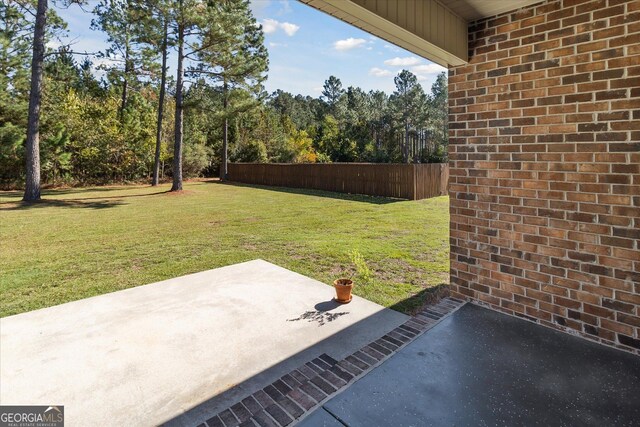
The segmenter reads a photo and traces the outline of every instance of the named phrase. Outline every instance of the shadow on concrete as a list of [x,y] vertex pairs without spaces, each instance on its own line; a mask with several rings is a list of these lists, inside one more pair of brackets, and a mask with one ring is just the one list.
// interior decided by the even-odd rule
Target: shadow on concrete
[[311,196],[353,201],[382,205],[386,204],[402,202],[409,202],[408,200],[383,197],[333,192],[320,190],[282,187],[250,184],[228,181],[210,180],[212,181],[202,181],[211,184],[253,188],[270,191]]
[[331,322],[344,315],[349,314],[349,311],[331,312],[337,308],[345,305],[341,304],[332,299],[332,300],[322,302],[315,305],[314,310],[310,310],[303,313],[299,317],[291,319],[287,319],[288,322],[299,321],[317,322],[319,327],[327,323]]
[[[237,403],[246,397],[266,387],[284,375],[325,353],[337,359],[342,359],[356,351],[352,344],[354,337],[360,336],[366,331],[378,328],[378,333],[370,341],[374,341],[388,333],[392,328],[383,328],[385,316],[384,311],[380,311],[351,325],[340,331],[284,360],[274,364],[269,368],[221,393],[212,396],[198,405],[173,418],[162,423],[161,426],[193,426],[200,425],[224,410]],[[349,304],[340,304],[333,300],[316,303],[314,309],[302,314],[299,318],[287,320],[294,321],[326,322],[332,316],[341,316],[349,312],[333,312],[342,306],[345,311]],[[422,292],[425,301],[436,301],[436,296],[426,296],[431,291],[427,289]],[[445,295],[446,289],[438,287],[438,295]]]
[[[274,364],[269,368],[233,387],[217,395],[212,395],[209,399],[177,416],[162,423],[162,426],[191,427],[200,425],[224,410],[237,403],[246,397],[268,386],[286,374],[327,352],[327,346],[334,348],[344,342],[346,348],[352,340],[354,335],[359,335],[364,331],[382,323],[384,316],[382,311],[377,313],[349,326],[342,330],[284,360]],[[330,356],[341,359],[354,352],[356,348],[346,354],[341,355],[329,351]],[[389,330],[381,329],[378,337],[374,338],[372,341],[386,334]],[[336,347],[337,352],[341,350]]]

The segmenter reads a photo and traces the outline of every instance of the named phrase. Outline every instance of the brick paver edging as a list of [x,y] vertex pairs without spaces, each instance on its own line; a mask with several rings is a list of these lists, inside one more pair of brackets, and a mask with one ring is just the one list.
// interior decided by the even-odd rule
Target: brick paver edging
[[308,362],[265,387],[210,418],[197,427],[225,427],[248,426],[275,427],[292,425],[319,407],[326,401],[343,390],[351,383],[361,377],[450,314],[466,303],[456,298],[448,297],[430,305],[398,327],[343,359],[338,361],[324,354]]

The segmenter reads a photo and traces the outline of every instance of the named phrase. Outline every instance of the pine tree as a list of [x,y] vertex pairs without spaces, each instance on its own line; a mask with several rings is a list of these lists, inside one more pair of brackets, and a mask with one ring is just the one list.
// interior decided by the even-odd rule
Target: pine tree
[[[24,201],[36,201],[40,199],[41,176],[40,157],[40,122],[44,66],[47,39],[53,34],[65,27],[65,23],[49,8],[48,0],[39,0],[35,2],[2,1],[0,12],[4,26],[0,32],[0,66],[2,70],[1,86],[11,87],[14,94],[20,94],[20,90],[26,88],[26,74],[16,67],[23,67],[27,62],[26,46],[31,46],[31,77],[28,84],[29,96],[26,129],[25,152],[25,186]],[[20,95],[15,99],[9,98],[10,103],[19,105]],[[66,0],[64,4],[81,3],[83,0]],[[8,137],[15,132],[6,132]],[[2,140],[9,139],[0,134]],[[9,143],[15,146],[15,139]]]
[[447,157],[448,141],[448,83],[446,73],[442,72],[437,77],[431,88],[431,93],[429,97],[429,122],[434,138],[435,151],[434,160],[439,162],[446,161]]
[[328,105],[331,110],[334,107],[342,95],[345,91],[342,86],[340,79],[334,76],[330,76],[324,83],[323,88],[322,95],[325,101]]
[[154,160],[154,165],[152,182],[152,186],[157,186],[159,182],[160,160],[162,137],[162,129],[164,114],[164,107],[167,75],[168,37],[168,23],[165,19],[163,23],[163,40],[161,46],[161,53],[162,57],[160,86],[158,104],[158,110],[156,128],[156,142]]
[[7,1],[1,1],[0,6],[0,123],[5,124],[10,123],[24,127],[26,134],[26,122],[29,92],[29,68],[32,57],[33,23],[29,18],[33,12],[28,6],[22,7],[20,3]]
[[43,72],[45,49],[45,37],[47,20],[48,0],[38,0],[35,16],[35,21],[33,41],[33,52],[31,66],[31,76],[30,91],[28,113],[27,136],[25,146],[26,172],[24,201],[36,201],[41,198],[40,153],[39,141],[40,139],[40,113],[42,90]]
[[150,53],[145,55],[148,59],[154,56],[153,52],[159,53],[161,63],[160,68],[159,91],[156,125],[156,141],[152,182],[152,186],[157,186],[159,182],[161,148],[162,140],[162,134],[168,67],[168,59],[169,49],[173,43],[173,38],[169,28],[174,1],[169,0],[135,0],[135,8],[139,11],[138,16],[139,18],[135,24],[133,29],[136,38]]
[[383,143],[385,131],[385,127],[387,123],[388,97],[386,93],[378,90],[379,91],[369,91],[368,96],[369,104],[371,109],[372,115],[370,123],[371,134],[375,145],[376,155],[379,159],[383,151]]
[[25,168],[24,161],[24,145],[26,133],[28,104],[30,84],[29,77],[29,69],[32,53],[33,23],[30,19],[32,11],[22,7],[18,2],[0,1],[0,180],[13,181],[22,174]]
[[184,136],[183,132],[184,110],[183,98],[184,82],[185,41],[186,33],[195,25],[189,11],[188,4],[185,8],[185,0],[179,0],[173,15],[175,28],[177,52],[177,72],[175,96],[175,111],[174,146],[172,172],[172,179],[173,181],[171,191],[182,191],[182,160],[183,140]]
[[93,12],[97,17],[91,22],[91,27],[105,32],[110,45],[101,55],[109,59],[114,65],[108,68],[121,79],[121,89],[120,120],[124,120],[124,113],[131,88],[136,86],[139,74],[148,74],[157,55],[153,50],[145,49],[141,40],[139,28],[145,17],[147,12],[144,8],[140,8],[134,0],[103,0],[95,7]]
[[[220,172],[220,179],[227,179],[228,147],[228,122],[231,114],[254,107],[261,91],[268,67],[268,54],[264,44],[264,34],[252,14],[248,0],[221,0],[213,4],[212,14],[215,20],[206,29],[206,33],[197,51],[197,57],[200,62],[199,67],[191,70],[192,74],[202,75],[222,85],[224,122]],[[234,105],[230,96],[234,90],[240,88],[252,94],[254,98],[241,97]]]
[[[185,71],[189,72],[201,68],[198,62],[200,52],[209,48],[219,40],[215,39],[207,40],[211,28],[223,25],[223,23],[216,20],[215,8],[216,2],[212,3],[204,0],[178,0],[170,12],[169,17],[169,26],[174,37],[174,41],[177,51],[177,72],[175,92],[175,109],[174,148],[172,169],[173,181],[171,191],[181,191],[183,182],[182,169],[182,164],[184,133],[184,85]],[[196,62],[186,70],[185,64],[188,61]]]
[[426,96],[415,75],[407,70],[402,70],[394,79],[396,89],[390,98],[394,116],[403,125],[404,131],[402,149],[402,160],[405,164],[409,162],[409,133],[413,126],[421,121],[425,113],[426,103]]

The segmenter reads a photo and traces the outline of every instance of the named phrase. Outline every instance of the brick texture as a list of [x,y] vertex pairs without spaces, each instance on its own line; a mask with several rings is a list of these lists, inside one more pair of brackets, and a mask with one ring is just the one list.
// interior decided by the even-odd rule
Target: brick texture
[[495,309],[640,354],[640,0],[554,0],[475,22],[469,25],[469,63],[449,70],[450,124],[451,295],[472,300]]

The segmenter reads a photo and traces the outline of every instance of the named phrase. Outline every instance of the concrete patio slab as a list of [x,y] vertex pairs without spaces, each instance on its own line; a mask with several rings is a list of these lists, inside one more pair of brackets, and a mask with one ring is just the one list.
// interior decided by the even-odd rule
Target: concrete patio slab
[[466,304],[372,371],[303,420],[298,425],[307,427],[332,426],[329,415],[345,426],[443,426],[490,425],[558,425],[607,426],[637,425],[640,418],[640,359],[636,356],[474,305]]
[[203,417],[268,384],[303,363],[323,353],[340,359],[407,320],[407,316],[357,297],[348,306],[332,303],[332,287],[261,260],[256,260],[0,319],[0,399],[3,404],[64,404],[67,426],[101,425],[105,426],[173,424],[194,425],[203,421]]

